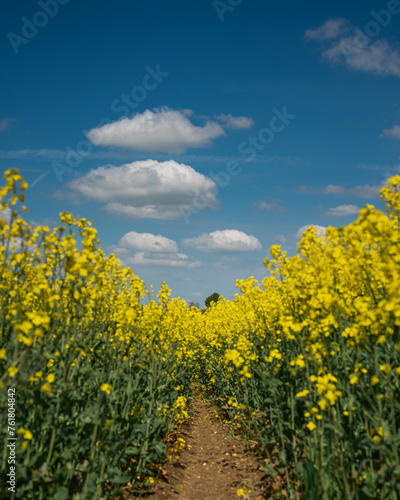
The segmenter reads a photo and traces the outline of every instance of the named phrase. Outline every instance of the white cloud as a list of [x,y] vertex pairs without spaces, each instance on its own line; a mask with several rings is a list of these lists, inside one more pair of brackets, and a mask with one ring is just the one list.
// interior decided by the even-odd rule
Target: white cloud
[[134,266],[156,266],[177,267],[196,268],[201,266],[201,262],[191,260],[187,255],[180,253],[165,253],[139,252],[131,257],[123,257],[122,261],[125,265]]
[[322,190],[322,194],[331,194],[352,196],[362,198],[371,198],[378,197],[380,189],[385,185],[384,181],[381,185],[360,185],[353,188],[347,188],[340,186],[332,185],[328,185],[326,188]]
[[377,40],[365,46],[354,45],[354,37],[348,37],[343,39],[336,45],[323,52],[322,56],[328,60],[332,64],[345,64],[350,69],[387,76],[389,75],[400,76],[400,54],[397,47],[391,45],[385,40]]
[[178,267],[186,267],[190,268],[199,267],[201,263],[190,258],[185,254],[180,252],[177,243],[173,240],[160,235],[155,235],[151,233],[139,233],[134,231],[130,231],[123,236],[118,243],[111,248],[112,252],[119,257],[125,266],[155,266]]
[[138,113],[131,118],[124,118],[120,120],[89,131],[86,135],[93,144],[103,146],[117,146],[129,148],[138,151],[176,153],[181,153],[190,148],[200,148],[212,145],[212,140],[225,134],[224,130],[218,123],[209,121],[202,127],[193,125],[188,118],[188,109],[183,112],[164,108],[153,110],[146,110],[143,114]]
[[326,21],[318,28],[314,30],[310,29],[305,32],[305,36],[307,40],[323,40],[334,39],[340,36],[344,33],[349,30],[349,23],[346,19],[342,18],[338,18],[336,19],[330,19]]
[[254,124],[253,118],[243,117],[245,116],[239,117],[234,117],[230,114],[221,114],[215,117],[218,121],[222,122],[223,126],[227,128],[236,129],[247,129],[251,128]]
[[354,215],[358,214],[360,209],[358,206],[354,205],[341,205],[336,207],[328,209],[324,214],[324,215],[331,216],[345,216]]
[[127,251],[131,251],[133,250],[137,251],[160,252],[178,252],[178,246],[176,242],[163,236],[149,233],[139,233],[134,231],[130,231],[123,236],[118,244],[118,247]]
[[189,117],[194,116],[194,111],[190,109],[182,109],[181,112],[184,116]]
[[302,226],[301,229],[300,227],[296,234],[297,239],[300,239],[302,235],[306,232],[309,227],[312,227],[316,229],[317,233],[320,236],[324,236],[325,238],[326,232],[326,227],[318,225],[311,224],[309,225]]
[[359,185],[352,188],[347,188],[342,186],[334,185],[329,185],[324,188],[314,188],[307,186],[298,186],[297,191],[299,192],[315,194],[332,195],[340,195],[352,197],[363,198],[370,199],[379,197],[379,193],[380,189],[386,185],[386,181],[382,181],[380,184],[370,185]]
[[16,119],[14,118],[5,118],[0,121],[0,132],[3,132],[7,130],[10,126],[12,122],[16,121]]
[[391,75],[400,77],[400,53],[397,45],[390,45],[387,40],[383,39],[374,40],[349,23],[346,19],[331,19],[327,21],[318,28],[314,30],[307,30],[305,34],[306,40],[313,40],[325,42],[322,55],[331,65],[343,64],[350,70],[362,71],[386,76]]
[[134,218],[177,219],[182,218],[186,212],[193,207],[197,209],[196,200],[201,199],[201,208],[215,208],[218,204],[215,194],[215,181],[197,172],[190,166],[183,164],[179,164],[172,160],[161,162],[153,160],[144,160],[116,167],[112,166],[100,167],[91,171],[84,176],[69,183],[68,187],[73,190],[75,197],[80,195],[85,199],[106,203],[104,210],[113,215]]
[[272,211],[270,212],[279,213],[283,213],[288,212],[288,208],[287,210],[282,204],[282,200],[278,199],[270,198],[267,200],[269,201],[263,200],[254,204],[255,207],[261,210]]
[[212,253],[237,252],[250,252],[259,250],[263,247],[257,238],[240,231],[231,229],[225,230],[218,230],[211,233],[204,233],[197,237],[182,240],[183,245],[205,252]]
[[0,220],[1,218],[4,222],[8,222],[10,221],[11,213],[11,209],[8,207],[3,207],[0,203]]
[[[21,252],[27,249],[28,251],[32,252],[37,248],[37,244],[33,244],[27,245],[26,238],[19,236],[14,236],[16,237],[11,237],[10,242],[10,249],[14,251]],[[3,224],[9,224],[11,218],[12,210],[8,207],[4,207],[0,202],[0,219]],[[18,215],[18,219],[23,217],[21,215],[14,211],[14,218]],[[33,220],[30,224],[34,227],[37,225]]]
[[284,244],[288,242],[289,240],[286,236],[282,235],[279,235],[274,238],[277,239],[280,243]]
[[150,219],[173,220],[182,217],[183,212],[180,212],[177,207],[168,207],[161,205],[157,205],[140,207],[136,207],[129,205],[125,205],[118,202],[110,202],[103,209],[109,214],[116,217],[123,216],[128,218],[139,219],[150,218]]
[[387,137],[395,139],[400,139],[400,125],[395,125],[393,128],[389,129],[384,129],[382,133],[381,137]]

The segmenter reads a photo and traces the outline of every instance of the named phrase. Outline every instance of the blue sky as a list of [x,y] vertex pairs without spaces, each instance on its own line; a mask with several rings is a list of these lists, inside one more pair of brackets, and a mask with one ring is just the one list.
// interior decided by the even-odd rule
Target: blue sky
[[294,255],[303,226],[344,226],[357,218],[357,210],[367,203],[380,207],[379,190],[389,176],[399,173],[400,135],[400,0],[381,1],[265,2],[253,0],[143,2],[78,0],[7,1],[0,22],[0,52],[2,64],[0,123],[0,168],[19,168],[30,185],[27,196],[28,221],[55,226],[62,210],[93,221],[105,251],[116,253],[136,274],[157,289],[164,279],[178,297],[201,303],[215,290],[229,299],[234,297],[236,280],[254,276],[260,280],[267,274],[262,264],[270,246],[277,243]]

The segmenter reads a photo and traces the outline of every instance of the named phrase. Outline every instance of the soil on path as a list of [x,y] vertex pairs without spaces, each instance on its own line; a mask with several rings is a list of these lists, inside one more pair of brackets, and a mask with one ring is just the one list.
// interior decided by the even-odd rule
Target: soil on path
[[245,445],[241,439],[233,437],[227,426],[216,417],[218,411],[196,394],[192,407],[192,415],[181,429],[180,434],[185,440],[186,446],[177,459],[170,460],[164,467],[164,478],[154,485],[153,493],[148,497],[152,500],[176,499],[180,500],[205,500],[254,499],[260,500],[264,498],[261,488],[265,474],[260,468],[257,460],[253,454],[245,449]]

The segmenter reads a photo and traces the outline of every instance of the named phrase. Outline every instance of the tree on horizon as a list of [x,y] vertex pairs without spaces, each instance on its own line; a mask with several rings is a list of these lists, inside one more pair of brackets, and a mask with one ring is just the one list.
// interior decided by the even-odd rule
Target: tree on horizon
[[205,299],[205,308],[210,307],[212,301],[213,302],[218,302],[218,300],[220,296],[220,294],[216,292],[215,292],[209,296]]

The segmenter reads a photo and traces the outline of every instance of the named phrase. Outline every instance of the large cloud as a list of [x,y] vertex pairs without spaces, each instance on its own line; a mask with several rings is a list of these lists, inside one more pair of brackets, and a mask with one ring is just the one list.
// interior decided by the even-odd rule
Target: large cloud
[[113,215],[134,218],[176,219],[182,218],[186,212],[196,206],[196,199],[201,198],[203,208],[213,209],[219,204],[216,198],[215,181],[197,172],[190,166],[183,164],[179,164],[172,160],[161,162],[149,160],[135,162],[117,167],[113,166],[99,167],[79,179],[75,179],[68,184],[75,194],[91,200],[106,203],[104,210]]
[[212,253],[239,252],[250,252],[259,250],[263,247],[257,238],[240,231],[231,229],[219,230],[209,233],[204,233],[197,237],[182,240],[183,245],[205,252]]
[[131,118],[124,118],[118,121],[89,131],[86,135],[93,144],[103,146],[117,146],[129,148],[138,151],[176,153],[181,153],[190,148],[199,148],[212,145],[212,140],[225,134],[224,130],[218,123],[209,121],[202,127],[193,125],[186,113],[166,108],[162,108],[152,111],[147,109],[143,114],[138,113]]
[[201,263],[190,258],[186,254],[179,252],[178,246],[175,241],[160,235],[156,235],[149,233],[139,233],[134,231],[130,231],[124,235],[118,243],[111,250],[120,258],[124,265],[135,266],[154,266],[183,267],[192,268],[199,267]]
[[386,76],[391,75],[400,77],[400,53],[397,45],[391,45],[384,39],[379,39],[373,40],[373,36],[369,37],[358,29],[354,27],[345,19],[340,18],[338,19],[330,19],[314,30],[307,30],[305,33],[306,40],[313,40],[321,42],[322,57],[328,61],[331,65],[343,64],[349,69],[382,75]]

